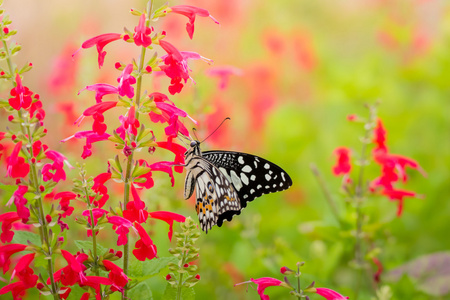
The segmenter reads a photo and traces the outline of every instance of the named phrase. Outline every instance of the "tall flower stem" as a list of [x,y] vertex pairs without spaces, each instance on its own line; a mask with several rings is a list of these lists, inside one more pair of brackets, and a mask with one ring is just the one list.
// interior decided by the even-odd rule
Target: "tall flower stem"
[[[364,263],[364,256],[362,243],[363,241],[363,233],[362,229],[364,217],[362,210],[362,206],[364,201],[364,192],[365,188],[364,177],[364,170],[367,163],[366,153],[367,151],[367,146],[371,143],[370,136],[373,130],[376,119],[376,104],[368,106],[369,112],[369,118],[364,127],[365,131],[364,137],[361,139],[362,145],[359,162],[360,168],[353,198],[355,206],[356,216],[355,250],[355,263],[361,274],[363,273],[365,268]],[[358,276],[357,286],[355,292],[355,300],[357,298],[361,280],[363,276]]]
[[[124,184],[124,208],[125,210],[130,198],[130,191],[132,182],[131,177],[133,166],[133,158],[134,154],[133,150],[127,158],[127,163]],[[138,108],[140,103],[142,84],[142,72],[145,60],[146,47],[141,47],[141,53],[139,59],[137,81],[136,85],[135,104]],[[124,274],[128,275],[129,262],[130,256],[130,250],[128,234],[127,235],[127,241],[124,246],[123,257],[124,259],[123,264],[123,268]],[[151,13],[153,5],[153,0],[150,0],[147,5],[147,15],[146,26],[148,26],[150,22],[151,17]],[[125,286],[125,290],[122,296],[123,300],[127,299],[128,290]],[[137,110],[135,113],[135,117],[138,121],[139,118],[139,114]]]
[[[30,115],[23,116],[21,109],[18,112],[19,117],[25,121],[21,123],[21,130],[24,136],[28,138],[27,145],[29,147],[28,162],[30,166],[30,181],[35,194],[35,207],[38,211],[39,231],[42,247],[47,260],[47,270],[51,284],[51,293],[55,300],[59,299],[58,291],[59,291],[53,274],[54,270],[53,266],[54,264],[52,247],[49,235],[49,228],[45,218],[42,197],[39,186],[38,172],[35,164],[32,159],[33,157],[33,139],[30,128]],[[12,63],[10,50],[6,41],[2,40],[3,45],[9,72],[11,76],[11,80],[14,85],[14,74],[13,63]]]

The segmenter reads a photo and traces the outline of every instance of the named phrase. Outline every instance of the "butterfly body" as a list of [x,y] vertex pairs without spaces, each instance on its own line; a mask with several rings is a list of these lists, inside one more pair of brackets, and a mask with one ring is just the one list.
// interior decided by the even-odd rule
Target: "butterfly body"
[[220,227],[225,219],[230,221],[234,215],[239,215],[242,209],[246,207],[247,203],[264,194],[285,190],[292,185],[292,181],[288,174],[280,167],[260,157],[245,153],[230,151],[209,151],[201,152],[199,141],[192,141],[190,147],[185,154],[185,167],[187,172],[186,177],[184,195],[185,199],[190,198],[196,189],[196,208],[202,230],[206,232],[216,225]]

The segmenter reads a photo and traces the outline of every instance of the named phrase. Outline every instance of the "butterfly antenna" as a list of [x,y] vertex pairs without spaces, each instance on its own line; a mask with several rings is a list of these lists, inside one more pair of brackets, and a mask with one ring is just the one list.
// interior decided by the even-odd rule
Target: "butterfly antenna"
[[198,138],[196,134],[196,128],[192,128],[193,133],[196,140],[198,141]]
[[210,137],[222,126],[225,121],[230,120],[232,119],[230,117],[226,117],[212,133],[210,133],[203,141],[199,142],[202,143]]

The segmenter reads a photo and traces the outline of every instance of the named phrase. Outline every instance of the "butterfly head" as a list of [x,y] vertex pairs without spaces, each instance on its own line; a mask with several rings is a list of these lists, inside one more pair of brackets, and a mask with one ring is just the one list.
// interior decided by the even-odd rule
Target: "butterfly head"
[[197,140],[192,140],[190,143],[190,147],[185,153],[185,159],[188,159],[188,157],[193,155],[194,156],[201,156],[200,144],[201,142]]

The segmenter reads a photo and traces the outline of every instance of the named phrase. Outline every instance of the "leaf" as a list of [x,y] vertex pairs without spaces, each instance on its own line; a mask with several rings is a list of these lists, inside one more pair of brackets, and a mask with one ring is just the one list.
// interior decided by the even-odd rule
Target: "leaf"
[[[93,248],[93,244],[91,241],[75,240],[75,244],[80,250],[83,249],[84,249],[86,253],[88,253],[90,249],[92,252]],[[97,255],[103,255],[108,249],[102,246],[97,242]]]
[[[161,299],[164,300],[170,300],[177,299],[177,289],[172,287],[169,283],[167,283],[165,291]],[[195,292],[193,288],[187,288],[183,287],[181,290],[181,299],[184,300],[195,300]]]
[[149,300],[153,299],[151,290],[149,286],[144,282],[142,282],[130,290],[129,289],[128,296],[131,299],[144,299]]
[[37,245],[42,245],[41,240],[39,235],[32,232],[26,231],[14,231],[14,236],[11,242],[12,243],[22,244],[26,245],[28,244],[27,241],[29,241],[34,244]]
[[177,259],[173,257],[162,257],[160,258],[155,258],[151,260],[141,261],[134,261],[130,264],[129,271],[129,276],[137,280],[143,281],[157,274],[171,262],[176,263]]
[[396,282],[400,280],[403,275],[408,275],[415,284],[417,289],[435,297],[446,295],[450,293],[450,285],[448,284],[450,281],[450,252],[438,252],[431,254],[422,256],[392,270],[386,275],[385,279],[392,282]]

